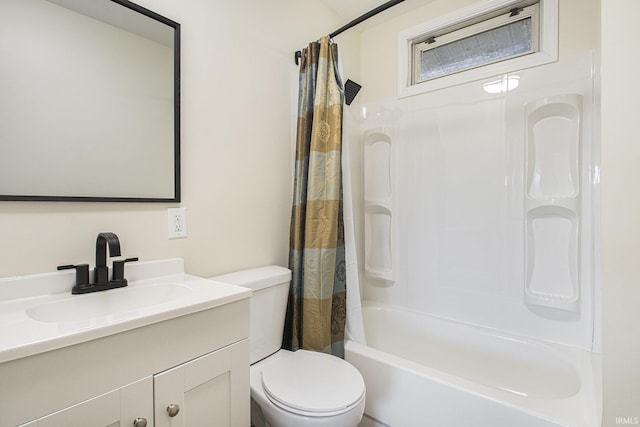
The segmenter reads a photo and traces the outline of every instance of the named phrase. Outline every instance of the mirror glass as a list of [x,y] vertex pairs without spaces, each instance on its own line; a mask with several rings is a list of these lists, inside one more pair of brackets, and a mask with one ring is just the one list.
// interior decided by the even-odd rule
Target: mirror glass
[[141,201],[180,201],[179,150],[179,24],[125,0],[0,0],[0,7],[0,129],[0,200]]

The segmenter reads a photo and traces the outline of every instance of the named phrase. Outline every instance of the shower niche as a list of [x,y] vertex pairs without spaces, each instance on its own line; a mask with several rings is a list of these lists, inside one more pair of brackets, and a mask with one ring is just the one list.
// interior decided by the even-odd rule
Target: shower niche
[[547,307],[576,313],[579,309],[580,291],[580,257],[581,197],[582,95],[559,95],[528,103],[525,108],[525,192],[524,203],[525,225],[525,304]]
[[365,228],[364,240],[365,244],[365,275],[373,285],[388,286],[394,284],[393,245],[393,203],[392,165],[392,140],[389,134],[379,130],[372,130],[365,133],[364,138],[364,188],[365,204],[364,208],[365,218],[364,224]]

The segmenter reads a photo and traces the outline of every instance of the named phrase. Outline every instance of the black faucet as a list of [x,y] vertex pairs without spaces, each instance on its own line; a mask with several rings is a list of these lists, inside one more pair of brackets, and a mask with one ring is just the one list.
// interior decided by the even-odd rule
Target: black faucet
[[76,268],[76,283],[72,290],[72,294],[82,294],[112,289],[127,286],[128,282],[124,277],[124,263],[129,262],[138,261],[138,258],[130,258],[113,262],[113,272],[112,279],[109,281],[109,269],[107,265],[107,244],[109,251],[109,256],[112,257],[120,256],[120,245],[119,240],[116,234],[111,232],[104,232],[98,234],[96,242],[96,262],[93,276],[94,282],[89,284],[89,266],[86,264],[57,266],[58,270]]

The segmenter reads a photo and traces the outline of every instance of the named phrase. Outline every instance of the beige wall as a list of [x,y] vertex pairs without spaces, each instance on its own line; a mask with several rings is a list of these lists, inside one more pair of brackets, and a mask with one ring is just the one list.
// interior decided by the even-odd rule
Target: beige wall
[[640,39],[640,29],[637,18],[640,14],[640,3],[636,0],[602,0],[602,260],[604,391],[605,400],[603,426],[623,425],[621,421],[616,424],[616,417],[630,417],[636,424],[640,423],[640,273],[638,267],[640,252],[640,197],[637,189],[640,184],[640,169],[637,162],[640,157],[640,110],[638,103],[640,92],[637,80],[640,69],[640,57],[635,50],[634,44]]
[[[266,2],[259,0],[193,0],[186,2],[167,0],[136,0],[141,5],[182,23],[182,128],[183,206],[187,208],[188,234],[187,239],[169,240],[167,236],[167,208],[177,205],[154,204],[0,202],[0,277],[55,271],[56,265],[72,263],[94,263],[96,234],[102,231],[112,231],[119,235],[124,256],[138,256],[143,260],[184,256],[189,273],[205,276],[268,263],[287,264],[292,167],[292,92],[297,91],[296,68],[293,62],[293,52],[344,23],[318,1],[279,0]],[[338,40],[344,55],[347,74],[358,74],[358,37],[353,33]]]

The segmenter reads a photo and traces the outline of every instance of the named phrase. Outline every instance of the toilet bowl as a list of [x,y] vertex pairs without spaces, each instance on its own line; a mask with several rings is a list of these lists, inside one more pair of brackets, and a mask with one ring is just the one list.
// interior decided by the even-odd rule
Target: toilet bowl
[[251,288],[253,293],[250,299],[250,387],[252,402],[252,424],[256,427],[303,427],[307,426],[322,427],[357,427],[362,418],[365,404],[365,386],[363,378],[357,369],[343,359],[327,354],[305,350],[291,351],[280,349],[291,274],[290,270],[274,265],[213,277],[212,280]]
[[[295,352],[281,350],[273,355],[251,366],[250,371],[251,396],[260,407],[269,426],[276,427],[319,426],[342,427],[357,426],[362,418],[365,402],[365,389],[362,377],[355,367],[341,359],[330,355],[302,350]],[[275,424],[269,423],[271,419]]]

